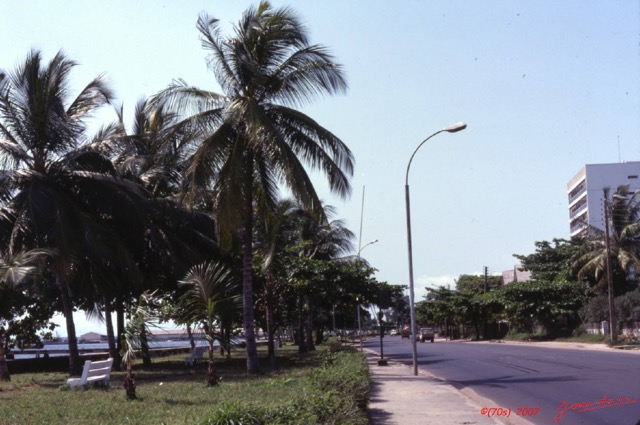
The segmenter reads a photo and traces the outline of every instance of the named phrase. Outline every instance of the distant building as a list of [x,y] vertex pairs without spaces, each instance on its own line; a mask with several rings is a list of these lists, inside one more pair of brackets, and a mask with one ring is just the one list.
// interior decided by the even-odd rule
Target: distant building
[[94,332],[89,332],[84,334],[79,337],[79,343],[99,343],[106,342],[107,340],[107,336]]
[[507,270],[502,272],[502,277],[504,285],[514,282],[525,282],[531,280],[531,271],[524,271],[521,266],[515,265],[512,270]]
[[587,164],[567,183],[570,229],[570,236],[585,235],[591,225],[604,231],[604,188],[610,188],[611,197],[619,185],[629,185],[631,192],[640,189],[640,161],[604,164]]

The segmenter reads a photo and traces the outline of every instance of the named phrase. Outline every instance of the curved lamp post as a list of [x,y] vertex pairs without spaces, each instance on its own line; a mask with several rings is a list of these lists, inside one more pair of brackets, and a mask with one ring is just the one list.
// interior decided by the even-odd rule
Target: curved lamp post
[[407,230],[408,252],[409,272],[410,294],[410,308],[411,330],[412,349],[413,369],[414,376],[418,374],[417,367],[417,356],[416,337],[415,333],[416,329],[414,295],[414,283],[413,272],[412,249],[411,228],[410,213],[410,194],[408,180],[411,163],[416,153],[428,140],[442,132],[454,133],[465,129],[467,126],[463,121],[442,129],[432,134],[420,143],[411,156],[407,166],[405,180],[405,190],[406,212]]

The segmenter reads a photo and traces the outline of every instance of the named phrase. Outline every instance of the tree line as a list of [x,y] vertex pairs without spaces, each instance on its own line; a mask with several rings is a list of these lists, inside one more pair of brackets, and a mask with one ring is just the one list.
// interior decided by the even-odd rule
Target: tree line
[[[50,320],[56,311],[64,314],[69,344],[69,371],[75,376],[81,371],[73,313],[79,309],[105,320],[111,355],[118,358],[131,332],[146,341],[144,323],[132,329],[125,327],[141,310],[140,299],[155,299],[146,305],[162,319],[203,328],[211,340],[229,341],[239,326],[246,342],[247,373],[259,372],[255,326],[267,331],[271,363],[275,363],[274,339],[279,329],[292,328],[301,351],[313,349],[331,323],[351,322],[357,305],[374,301],[380,287],[387,285],[372,278],[374,270],[363,260],[350,255],[354,235],[319,198],[308,171],[315,170],[325,177],[331,192],[345,199],[350,195],[354,158],[345,142],[298,109],[320,96],[347,92],[346,75],[325,46],[312,44],[301,20],[290,8],[273,8],[267,1],[246,10],[229,37],[221,33],[218,19],[202,12],[197,20],[197,30],[220,93],[174,81],[154,96],[139,100],[130,126],[103,75],[95,78],[76,94],[70,92],[71,72],[77,64],[60,51],[48,62],[34,49],[16,69],[0,73],[0,246],[2,281],[0,288],[0,355],[11,344],[37,342],[39,330],[55,330]],[[89,135],[88,121],[101,108],[114,108],[116,118]]]
[[[500,276],[462,275],[455,283],[455,290],[447,287],[429,288],[426,300],[416,304],[417,315],[422,323],[435,323],[448,335],[455,337],[495,338],[502,337],[508,332],[514,333],[539,334],[543,338],[565,337],[585,333],[585,325],[613,320],[613,331],[608,338],[614,343],[626,323],[633,328],[640,319],[640,292],[637,272],[640,268],[640,191],[631,192],[628,185],[620,185],[607,203],[609,232],[595,227],[588,228],[584,235],[567,240],[559,238],[535,243],[535,252],[528,255],[514,255],[521,263],[521,269],[531,272],[531,281],[515,282],[504,285]],[[634,334],[620,335],[625,339],[635,339]]]

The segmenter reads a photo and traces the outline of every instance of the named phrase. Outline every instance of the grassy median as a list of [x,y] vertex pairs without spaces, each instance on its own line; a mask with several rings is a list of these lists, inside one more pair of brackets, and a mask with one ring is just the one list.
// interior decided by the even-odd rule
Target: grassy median
[[246,360],[240,350],[229,359],[216,358],[218,375],[223,377],[218,387],[207,388],[205,384],[206,364],[200,363],[193,367],[184,366],[184,355],[155,359],[152,369],[142,369],[141,364],[136,364],[137,400],[127,401],[123,386],[124,372],[113,372],[109,389],[93,388],[81,391],[67,389],[65,384],[67,376],[63,373],[14,374],[9,382],[0,382],[0,424],[216,424],[368,424],[367,408],[370,390],[370,380],[367,364],[362,354],[347,348],[331,353],[325,346],[312,353],[300,356],[293,345],[278,349],[279,371],[269,370],[265,359],[262,374],[251,376],[245,373]]

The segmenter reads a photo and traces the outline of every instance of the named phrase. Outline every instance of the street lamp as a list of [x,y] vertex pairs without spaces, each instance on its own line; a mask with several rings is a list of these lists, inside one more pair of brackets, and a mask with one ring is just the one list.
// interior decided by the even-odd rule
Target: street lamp
[[406,215],[407,227],[408,257],[409,267],[410,299],[410,309],[411,331],[412,348],[413,370],[414,375],[418,375],[417,366],[417,356],[416,337],[415,333],[416,329],[414,295],[414,281],[413,272],[412,249],[410,210],[410,194],[408,180],[411,163],[418,150],[431,138],[442,132],[454,133],[465,129],[467,126],[463,121],[442,129],[432,134],[420,143],[411,156],[406,169],[405,186]]
[[357,254],[357,258],[360,259],[360,255],[363,250],[368,246],[376,243],[380,241],[377,239],[374,240],[366,244],[361,248],[359,250]]
[[[360,341],[360,345],[361,351],[363,351],[363,347],[362,336],[361,328],[360,307],[360,303],[357,303],[357,312],[358,328],[358,332]],[[366,244],[361,248],[358,251],[357,256],[358,262],[359,264],[360,256],[361,252],[368,246],[378,242],[380,240],[376,239]]]

